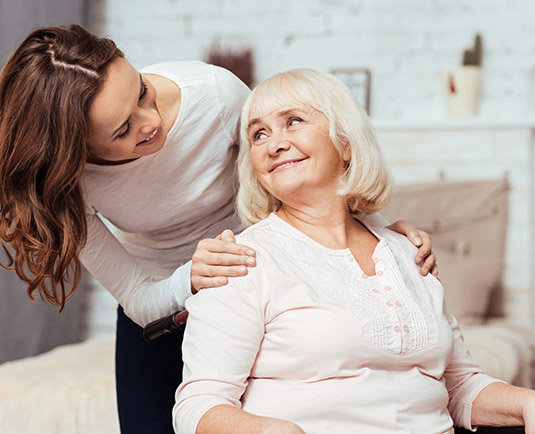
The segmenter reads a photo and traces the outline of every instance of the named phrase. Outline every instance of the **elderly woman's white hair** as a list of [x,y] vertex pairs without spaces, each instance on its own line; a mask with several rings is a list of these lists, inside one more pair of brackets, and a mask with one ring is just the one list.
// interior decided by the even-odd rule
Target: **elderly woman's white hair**
[[357,213],[369,213],[377,211],[387,204],[392,194],[393,186],[392,179],[378,145],[377,139],[368,116],[346,85],[332,75],[319,71],[308,69],[295,69],[274,76],[266,80],[256,87],[247,100],[242,110],[240,133],[240,150],[238,158],[239,188],[237,199],[237,211],[244,225],[251,225],[265,218],[280,207],[280,201],[263,188],[254,173],[250,159],[249,123],[251,119],[264,116],[281,107],[295,104],[305,104],[324,114],[329,121],[329,132],[332,143],[342,157],[345,145],[351,148],[351,158],[347,165],[338,194],[344,196],[351,211]]

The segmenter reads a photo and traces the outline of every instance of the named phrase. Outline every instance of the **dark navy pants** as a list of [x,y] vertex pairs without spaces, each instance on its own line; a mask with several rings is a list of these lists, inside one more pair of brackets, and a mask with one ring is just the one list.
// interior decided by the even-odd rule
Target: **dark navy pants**
[[142,336],[142,328],[136,324],[125,315],[123,309],[119,305],[117,324],[116,357],[116,386],[121,434],[173,434],[171,409],[173,408],[175,392],[182,379],[182,356],[181,349],[183,334],[167,334],[150,343],[146,343]]

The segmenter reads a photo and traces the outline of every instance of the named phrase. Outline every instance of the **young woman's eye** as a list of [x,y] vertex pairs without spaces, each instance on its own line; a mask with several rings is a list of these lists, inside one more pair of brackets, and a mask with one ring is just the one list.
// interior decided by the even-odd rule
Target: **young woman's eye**
[[117,138],[122,139],[126,138],[128,135],[130,131],[130,125],[129,121],[126,125],[127,127],[125,131],[121,134],[117,136]]
[[141,94],[140,95],[139,100],[143,99],[144,97],[147,93],[148,89],[144,81],[143,83],[142,81],[143,85],[143,90]]

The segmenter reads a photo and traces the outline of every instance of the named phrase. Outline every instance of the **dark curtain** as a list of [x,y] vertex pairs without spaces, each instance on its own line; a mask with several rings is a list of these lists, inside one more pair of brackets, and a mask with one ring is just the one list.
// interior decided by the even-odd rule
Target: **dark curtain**
[[[58,316],[55,310],[47,306],[40,300],[33,302],[27,297],[25,285],[19,280],[14,272],[0,269],[0,362],[34,355],[48,350],[62,344],[80,341],[84,336],[84,315],[86,298],[82,287],[68,304],[65,312]],[[10,54],[26,34],[34,28],[40,26],[73,23],[88,25],[87,0],[0,0],[0,68],[4,64]],[[2,253],[0,260],[5,263],[5,258]]]

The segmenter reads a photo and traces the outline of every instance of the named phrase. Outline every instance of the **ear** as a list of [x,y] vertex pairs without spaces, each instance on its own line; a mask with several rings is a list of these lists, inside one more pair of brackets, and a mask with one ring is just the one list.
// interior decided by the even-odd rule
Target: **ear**
[[350,161],[351,159],[351,147],[348,140],[346,138],[342,138],[342,146],[343,144],[342,157],[343,159],[346,163]]

